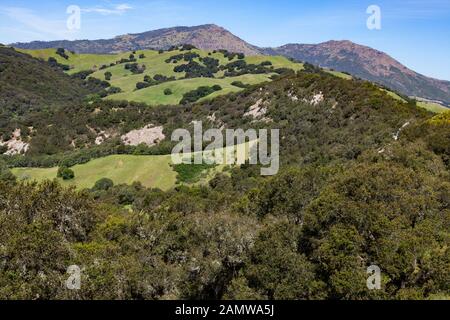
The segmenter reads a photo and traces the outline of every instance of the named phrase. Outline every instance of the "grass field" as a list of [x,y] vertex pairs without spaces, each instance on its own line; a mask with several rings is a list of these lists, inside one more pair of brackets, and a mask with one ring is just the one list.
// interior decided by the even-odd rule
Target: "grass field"
[[94,54],[73,54],[67,51],[66,52],[69,58],[67,60],[60,56],[56,54],[56,49],[43,49],[37,50],[15,49],[20,52],[26,53],[34,57],[46,60],[51,57],[55,58],[59,63],[71,66],[72,69],[67,72],[69,74],[73,74],[82,71],[86,70],[97,69],[103,65],[107,65],[121,59],[129,56],[129,53],[100,55]]
[[[145,71],[141,74],[135,74],[124,68],[124,64],[119,64],[100,70],[101,65],[109,65],[130,56],[131,52],[107,55],[81,54],[73,54],[67,51],[68,60],[56,54],[56,49],[45,49],[41,50],[18,50],[47,61],[49,57],[54,57],[59,63],[71,66],[71,70],[66,73],[71,74],[84,70],[95,70],[91,76],[105,81],[105,73],[109,71],[112,75],[110,82],[112,86],[121,88],[122,92],[108,97],[108,99],[144,102],[151,105],[164,104],[178,104],[186,92],[196,89],[201,86],[219,85],[224,89],[216,92],[201,100],[210,99],[221,95],[243,90],[244,89],[230,85],[234,81],[241,81],[246,84],[255,84],[270,81],[270,74],[250,74],[237,77],[223,77],[224,72],[220,71],[215,74],[215,78],[204,78],[184,79],[185,72],[177,73],[173,71],[174,67],[186,63],[184,60],[177,63],[166,63],[166,60],[173,56],[184,52],[178,50],[160,53],[153,50],[139,50],[134,54],[137,63],[146,67]],[[243,59],[249,64],[260,64],[265,61],[270,61],[274,69],[281,68],[289,68],[297,71],[303,69],[303,64],[293,62],[282,56],[250,56]],[[143,81],[146,75],[153,76],[157,74],[169,77],[173,76],[178,80],[139,90],[136,90],[136,84]],[[239,59],[236,57],[232,60],[225,58],[222,52],[208,52],[196,49],[191,51],[203,57],[217,58],[222,66]],[[169,87],[174,94],[166,96],[163,91]],[[195,61],[201,64],[198,57]],[[142,53],[144,58],[139,58]]]
[[324,69],[326,72],[331,74],[335,76],[346,80],[350,80],[354,78],[352,76],[345,73],[344,73],[337,71],[326,69]]
[[[167,82],[162,84],[131,92],[124,92],[108,96],[107,99],[118,100],[126,100],[140,102],[144,102],[150,104],[178,104],[182,98],[184,93],[196,89],[200,86],[205,86],[220,85],[223,89],[203,98],[200,100],[210,99],[220,95],[241,91],[243,89],[230,84],[234,81],[241,81],[246,84],[256,84],[268,81],[270,81],[270,75],[264,74],[260,74],[258,75],[245,75],[236,77],[220,79],[202,78],[184,79],[172,82]],[[168,88],[172,89],[173,95],[165,95],[164,90]]]
[[442,113],[448,111],[450,111],[450,108],[447,108],[439,104],[431,102],[427,102],[419,101],[417,102],[417,106],[424,108],[432,112],[437,113]]
[[[114,155],[93,160],[85,164],[77,165],[71,168],[75,174],[75,179],[68,181],[64,181],[58,178],[63,185],[68,186],[73,185],[80,189],[93,187],[96,181],[102,178],[109,178],[116,184],[130,184],[136,181],[140,182],[145,186],[159,188],[163,190],[167,190],[173,187],[176,181],[176,173],[170,165],[171,161],[170,155],[166,156],[144,156],[122,155]],[[40,181],[45,180],[52,180],[56,178],[58,168],[14,168],[12,171],[19,179]]]
[[[65,181],[57,177],[58,167],[48,168],[13,168],[12,172],[19,180],[40,181],[57,179],[64,186],[74,186],[79,189],[92,188],[97,181],[102,178],[109,178],[116,184],[131,184],[134,182],[141,182],[143,186],[150,188],[158,188],[162,190],[168,190],[175,186],[177,181],[177,172],[173,169],[171,155],[153,156],[117,155],[113,155],[92,160],[87,163],[78,165],[71,167],[75,174],[74,180]],[[194,184],[199,184],[206,183],[215,176],[215,174],[224,170],[228,165],[224,163],[216,166],[202,173]],[[248,147],[254,143],[245,143],[245,158],[248,159]],[[219,149],[224,155],[235,148],[227,148]],[[190,157],[194,154],[189,154],[185,157]]]
[[391,97],[399,101],[403,102],[407,102],[407,101],[396,93],[392,91],[384,89],[380,89],[384,92],[385,92]]

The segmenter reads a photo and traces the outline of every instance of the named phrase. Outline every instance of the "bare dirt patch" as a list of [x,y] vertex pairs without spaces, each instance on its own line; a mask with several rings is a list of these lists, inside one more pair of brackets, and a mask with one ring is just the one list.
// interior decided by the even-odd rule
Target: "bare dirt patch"
[[149,146],[155,145],[165,139],[165,135],[163,133],[163,126],[154,127],[153,125],[148,125],[143,128],[131,131],[121,137],[122,142],[126,145],[136,146],[140,144],[145,144]]

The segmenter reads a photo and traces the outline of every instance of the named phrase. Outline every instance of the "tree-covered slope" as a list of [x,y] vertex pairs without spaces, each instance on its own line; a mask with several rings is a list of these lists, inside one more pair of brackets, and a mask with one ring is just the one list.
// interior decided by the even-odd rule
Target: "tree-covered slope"
[[68,76],[44,62],[34,58],[29,55],[15,51],[14,49],[0,46],[0,108],[17,108],[17,111],[27,108],[31,108],[54,105],[82,100],[84,96],[88,94],[88,90]]
[[25,119],[35,116],[40,117],[49,112],[54,112],[64,107],[69,110],[71,106],[82,104],[85,97],[89,94],[97,91],[96,86],[91,86],[80,80],[72,79],[61,71],[57,66],[52,66],[46,62],[34,58],[29,55],[15,51],[14,49],[5,47],[0,47],[0,131],[3,136],[3,140],[8,140],[12,133],[17,127],[19,123],[23,124],[23,134],[27,131],[25,127],[31,127],[32,123],[27,124]]
[[[102,182],[92,189],[82,192],[64,189],[55,182],[33,183],[11,181],[10,175],[0,183],[0,297],[6,299],[40,298],[45,299],[427,299],[449,299],[450,235],[450,175],[450,113],[434,116],[412,104],[401,102],[367,82],[343,80],[327,74],[301,72],[267,84],[198,104],[151,108],[144,105],[99,101],[92,106],[97,112],[79,112],[80,120],[96,128],[107,128],[115,123],[161,123],[167,127],[167,135],[175,128],[185,127],[192,130],[191,121],[203,120],[206,127],[246,128],[251,127],[280,128],[281,171],[273,177],[262,177],[257,166],[243,165],[217,175],[206,184],[190,187],[180,186],[165,192],[138,184],[118,185]],[[80,265],[83,280],[80,290],[67,290],[61,285],[68,277],[66,270],[69,265]],[[381,290],[367,289],[367,268],[373,264],[381,269]],[[261,100],[267,111],[261,119],[245,116],[250,107]],[[67,156],[64,161],[75,160]]]

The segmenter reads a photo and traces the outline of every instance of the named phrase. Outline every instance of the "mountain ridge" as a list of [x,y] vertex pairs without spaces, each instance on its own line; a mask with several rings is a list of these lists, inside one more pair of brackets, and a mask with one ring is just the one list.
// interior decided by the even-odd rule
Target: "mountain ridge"
[[301,44],[293,43],[273,48],[261,48],[253,45],[243,40],[222,27],[214,24],[206,24],[197,26],[181,26],[160,29],[139,33],[121,35],[111,39],[63,41],[36,41],[28,43],[15,43],[10,46],[22,49],[30,49],[63,48],[80,53],[87,53],[104,54],[147,49],[164,49],[183,44],[191,44],[202,50],[218,50],[223,49],[233,52],[239,52],[248,55],[280,55],[343,72],[347,72],[357,77],[377,83],[412,97],[418,97],[440,102],[450,107],[450,81],[434,79],[411,70],[384,52],[346,40],[332,40],[317,44]]
[[450,104],[450,81],[440,80],[425,76],[408,68],[386,53],[379,50],[352,42],[348,40],[331,40],[317,44],[297,44],[293,43],[284,45],[276,48],[264,48],[263,53],[273,55],[281,55],[307,62],[313,64],[343,72],[348,72],[355,76],[389,87],[406,95],[425,98],[434,100],[438,100],[446,104]]
[[[239,52],[248,55],[256,55],[261,54],[259,48],[250,44],[223,28],[214,24],[207,24],[192,27],[184,26],[180,26],[160,29],[138,33],[131,33],[117,36],[111,39],[85,40],[77,40],[71,41],[67,40],[53,41],[35,41],[27,43],[14,43],[9,45],[21,49],[42,49],[62,47],[66,49],[80,53],[104,54],[147,49],[162,49],[166,50],[173,46],[185,44],[190,44],[204,50],[226,49],[233,52]],[[210,36],[214,33],[214,37]]]

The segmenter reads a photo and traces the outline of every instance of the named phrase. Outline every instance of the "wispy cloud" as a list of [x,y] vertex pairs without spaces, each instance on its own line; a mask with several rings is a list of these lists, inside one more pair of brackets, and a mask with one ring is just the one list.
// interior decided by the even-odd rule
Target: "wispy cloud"
[[[62,19],[58,20],[45,18],[29,9],[21,7],[0,7],[0,15],[6,16],[10,19],[15,21],[14,25],[9,27],[10,30],[14,30],[14,34],[21,34],[23,39],[32,39],[53,40],[66,39],[71,40],[79,34],[79,30],[69,30],[67,27],[67,15],[61,15]],[[111,15],[122,15],[134,8],[126,3],[122,3],[123,4],[110,5],[87,8],[81,8],[81,12],[86,14],[90,13],[95,14],[99,14],[104,16]],[[5,27],[1,28],[5,31]]]
[[56,38],[70,38],[73,34],[73,32],[69,31],[66,26],[66,20],[51,20],[42,18],[29,9],[17,7],[4,7],[0,9],[0,14],[2,14],[17,22],[19,24],[14,27],[16,31],[20,29],[21,26],[27,28],[21,32],[32,33],[36,35],[40,35],[46,38],[50,36]]
[[82,12],[91,13],[97,13],[103,15],[113,15],[113,14],[117,15],[121,15],[127,12],[128,11],[133,9],[133,7],[128,4],[124,3],[123,4],[119,4],[114,6],[114,7],[107,8],[99,6],[90,8],[86,8],[82,9]]

